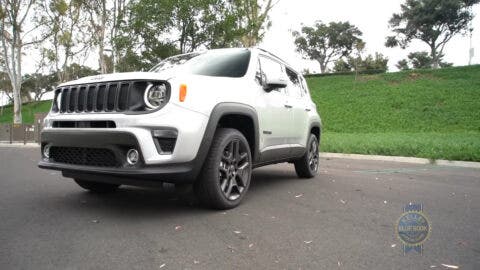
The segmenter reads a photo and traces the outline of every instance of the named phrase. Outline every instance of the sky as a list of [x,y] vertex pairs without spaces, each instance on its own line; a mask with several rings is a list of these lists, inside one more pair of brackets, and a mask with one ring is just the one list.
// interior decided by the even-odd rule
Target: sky
[[[398,13],[404,0],[281,0],[271,12],[272,26],[266,34],[260,46],[284,59],[300,71],[307,67],[311,72],[320,72],[319,64],[313,61],[303,61],[301,56],[295,52],[295,47],[291,33],[292,30],[300,30],[302,23],[306,25],[312,25],[319,20],[325,23],[333,21],[348,21],[358,27],[363,33],[363,39],[366,43],[366,54],[372,54],[380,52],[389,58],[389,71],[397,70],[395,65],[400,59],[405,59],[409,52],[418,51],[429,51],[427,45],[418,41],[413,43],[405,50],[398,48],[388,48],[384,46],[386,36],[391,34],[388,26],[388,22],[393,13]],[[470,41],[469,36],[459,36],[453,38],[447,45],[445,49],[445,60],[457,65],[468,65]],[[472,11],[477,15],[472,22],[474,29],[472,42],[476,50],[472,63],[480,64],[480,5],[476,5]]]
[[[280,0],[271,12],[272,26],[265,35],[264,40],[259,46],[281,57],[299,71],[307,68],[312,72],[319,72],[319,66],[317,62],[304,60],[295,50],[291,31],[300,30],[302,23],[306,25],[312,25],[315,21],[320,20],[326,23],[333,21],[349,21],[360,29],[363,33],[363,38],[366,43],[366,54],[380,52],[390,59],[389,63],[390,71],[396,71],[395,64],[400,60],[405,58],[408,53],[414,51],[426,50],[429,48],[420,42],[414,42],[406,51],[399,48],[392,49],[384,47],[385,37],[390,34],[388,27],[388,21],[394,12],[400,12],[400,5],[404,0],[293,0]],[[447,45],[445,60],[456,65],[468,65],[469,36],[457,36]],[[23,73],[30,73],[35,71],[35,64],[39,59],[38,50],[29,50],[23,60]],[[480,15],[473,20],[474,31],[473,40],[474,45],[480,44]],[[94,68],[98,68],[97,56],[96,52],[91,52],[84,63]],[[473,62],[480,65],[480,47],[478,47]],[[474,14],[480,14],[480,4],[474,7]]]

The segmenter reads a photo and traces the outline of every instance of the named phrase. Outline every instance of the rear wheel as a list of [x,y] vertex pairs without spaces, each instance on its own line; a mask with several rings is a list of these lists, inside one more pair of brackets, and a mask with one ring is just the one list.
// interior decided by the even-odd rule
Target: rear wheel
[[245,138],[242,133],[234,129],[224,128],[219,128],[215,134],[210,151],[206,159],[201,173],[194,186],[195,192],[200,202],[209,207],[216,209],[229,209],[238,206],[242,200],[249,187],[250,183],[252,169],[251,154],[248,142]]
[[94,193],[108,193],[116,191],[120,185],[118,184],[114,184],[104,183],[89,181],[78,179],[74,179],[75,182],[81,187],[85,189]]
[[319,163],[319,147],[317,137],[313,134],[311,134],[308,141],[307,146],[307,150],[305,154],[299,159],[294,162],[296,172],[299,178],[313,178],[317,174]]

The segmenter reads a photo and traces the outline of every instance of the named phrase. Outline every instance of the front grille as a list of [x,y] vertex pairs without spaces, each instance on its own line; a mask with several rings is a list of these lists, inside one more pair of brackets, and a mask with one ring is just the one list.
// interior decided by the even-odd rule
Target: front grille
[[54,162],[67,164],[74,165],[93,166],[98,167],[121,167],[121,163],[117,159],[112,151],[108,149],[96,148],[69,147],[64,147],[52,146],[50,150],[50,159]]
[[161,81],[138,81],[117,81],[67,86],[56,89],[52,109],[53,112],[58,112],[62,114],[75,113],[89,113],[93,112],[98,113],[106,112],[110,113],[119,112],[139,112],[148,111],[143,99],[144,92],[149,83],[156,84],[165,84],[167,88],[167,103],[170,95],[170,86],[167,82]]

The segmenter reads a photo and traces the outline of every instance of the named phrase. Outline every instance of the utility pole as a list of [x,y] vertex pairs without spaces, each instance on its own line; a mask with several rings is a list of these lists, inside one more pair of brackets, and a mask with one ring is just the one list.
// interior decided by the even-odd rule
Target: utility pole
[[[473,36],[473,29],[474,31],[472,20],[470,20],[469,25],[469,36],[470,40],[469,55],[469,61],[468,65],[470,66],[472,64],[472,60],[474,56],[474,50],[472,42]],[[472,7],[470,7],[470,12],[472,12]]]
[[469,67],[472,63],[472,60],[474,56],[474,50],[472,42],[473,32],[473,27],[470,27],[469,31],[470,33],[470,41],[469,58],[469,65],[468,63]]

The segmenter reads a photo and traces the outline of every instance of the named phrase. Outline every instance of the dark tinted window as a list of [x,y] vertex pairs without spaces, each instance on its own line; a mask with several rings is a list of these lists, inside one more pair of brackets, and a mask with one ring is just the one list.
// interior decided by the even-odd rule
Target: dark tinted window
[[[166,67],[170,68],[176,66],[182,69],[183,72],[199,75],[222,77],[243,77],[246,73],[248,69],[251,54],[249,50],[245,49],[243,50],[215,50],[193,55],[188,55],[188,57],[182,57],[181,61],[175,61],[179,59],[172,60],[172,58],[177,58],[180,56],[174,56],[163,61],[150,71],[157,72],[164,70],[162,67]],[[163,65],[164,61],[167,65]]]

